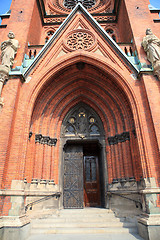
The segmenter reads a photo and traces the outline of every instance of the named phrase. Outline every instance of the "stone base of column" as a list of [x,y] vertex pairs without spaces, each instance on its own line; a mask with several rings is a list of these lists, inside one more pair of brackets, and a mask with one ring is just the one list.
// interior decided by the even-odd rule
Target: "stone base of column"
[[160,239],[160,214],[144,214],[137,218],[138,226],[139,235],[144,239],[147,240],[156,240]]
[[25,215],[21,216],[6,216],[0,217],[0,239],[4,240],[13,239],[17,239],[25,240],[28,236],[29,238],[30,232],[30,220],[26,217],[28,216]]

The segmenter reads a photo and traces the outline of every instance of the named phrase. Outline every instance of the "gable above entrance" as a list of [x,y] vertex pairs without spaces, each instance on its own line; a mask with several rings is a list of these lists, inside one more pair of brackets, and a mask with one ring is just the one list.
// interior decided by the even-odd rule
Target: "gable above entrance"
[[26,78],[30,75],[36,74],[40,72],[42,75],[46,73],[55,66],[59,64],[59,61],[65,61],[64,57],[67,58],[74,58],[75,55],[84,55],[87,53],[92,57],[99,59],[109,65],[118,70],[118,68],[122,70],[127,69],[130,73],[137,74],[139,70],[133,64],[120,48],[117,44],[106,32],[89,13],[79,2],[66,19],[57,30],[28,67],[23,74],[24,78]]

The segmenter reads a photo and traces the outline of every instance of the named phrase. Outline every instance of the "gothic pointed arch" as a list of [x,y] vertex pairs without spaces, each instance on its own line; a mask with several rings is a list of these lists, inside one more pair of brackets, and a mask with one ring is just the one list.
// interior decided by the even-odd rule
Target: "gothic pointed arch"
[[63,121],[61,133],[62,138],[63,137],[67,137],[74,138],[78,137],[83,139],[84,138],[88,138],[86,139],[93,138],[99,138],[100,136],[104,136],[104,129],[100,118],[94,110],[85,103],[84,102],[80,102],[67,113]]
[[[31,118],[29,130],[33,134],[29,143],[26,156],[26,164],[25,175],[30,181],[35,178],[54,179],[57,185],[60,178],[60,173],[58,169],[61,160],[61,137],[77,139],[97,138],[103,134],[105,143],[105,151],[107,151],[108,177],[108,181],[110,184],[114,181],[120,181],[120,179],[131,179],[139,181],[142,174],[138,144],[137,133],[135,129],[135,124],[132,111],[133,103],[129,102],[129,96],[125,95],[129,89],[125,92],[119,83],[120,79],[112,75],[109,69],[107,74],[102,70],[101,65],[92,64],[87,57],[84,62],[75,60],[68,66],[58,71],[45,82],[45,78],[40,82],[41,86],[35,102]],[[30,160],[34,169],[34,173],[30,171],[31,167]],[[46,168],[42,171],[39,166],[43,166],[45,164]],[[47,158],[43,158],[45,150],[47,153]],[[124,80],[121,80],[121,84],[124,86]]]

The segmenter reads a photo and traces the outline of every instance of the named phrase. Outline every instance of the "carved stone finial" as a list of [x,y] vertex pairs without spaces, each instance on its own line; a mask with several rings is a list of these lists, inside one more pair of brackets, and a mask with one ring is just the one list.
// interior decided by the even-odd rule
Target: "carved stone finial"
[[152,64],[154,70],[154,74],[158,76],[158,77],[160,81],[160,39],[155,36],[152,32],[150,28],[147,28],[146,31],[146,36],[143,38],[142,45],[143,46],[145,51],[147,54],[147,58]]
[[14,33],[11,30],[8,34],[8,36],[9,40],[7,40],[1,43],[1,49],[2,53],[1,54],[1,58],[0,73],[0,105],[2,108],[3,104],[3,99],[1,98],[1,94],[4,82],[9,78],[9,72],[12,66],[13,66],[15,55],[19,46],[19,41],[14,39],[15,37]]

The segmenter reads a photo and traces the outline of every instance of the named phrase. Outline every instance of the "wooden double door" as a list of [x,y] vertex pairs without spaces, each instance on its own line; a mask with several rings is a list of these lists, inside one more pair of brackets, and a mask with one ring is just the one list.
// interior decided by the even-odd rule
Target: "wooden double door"
[[96,145],[92,144],[88,144],[84,145],[70,145],[66,147],[64,155],[64,166],[63,189],[63,202],[64,208],[76,208],[91,207],[95,207],[100,206],[100,191],[99,174],[98,153],[98,149]]

